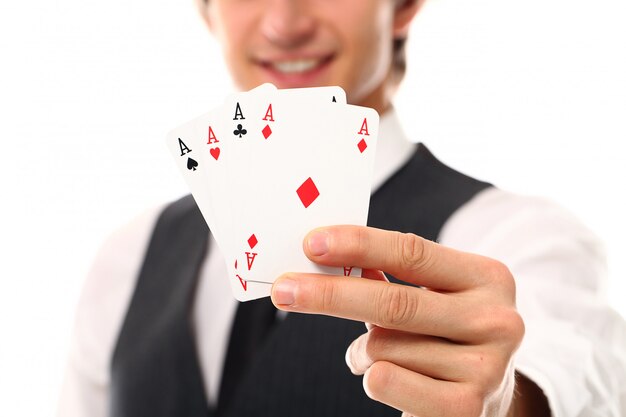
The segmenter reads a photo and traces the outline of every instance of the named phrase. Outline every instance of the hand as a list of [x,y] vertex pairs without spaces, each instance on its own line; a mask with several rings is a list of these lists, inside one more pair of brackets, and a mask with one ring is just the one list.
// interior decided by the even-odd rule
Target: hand
[[[515,307],[515,282],[507,267],[492,259],[451,249],[413,235],[359,226],[335,226],[313,230],[304,240],[304,250],[309,259],[319,264],[333,266],[357,266],[363,268],[363,277],[338,277],[320,274],[289,273],[282,276],[273,284],[272,299],[277,307],[286,311],[321,314],[368,322],[368,331],[353,342],[346,353],[346,362],[354,374],[364,374],[363,385],[368,397],[403,411],[403,415],[432,416],[505,416],[509,410],[514,386],[513,354],[522,340],[525,326]],[[424,288],[389,283],[381,271],[385,271],[403,281],[419,285]]]

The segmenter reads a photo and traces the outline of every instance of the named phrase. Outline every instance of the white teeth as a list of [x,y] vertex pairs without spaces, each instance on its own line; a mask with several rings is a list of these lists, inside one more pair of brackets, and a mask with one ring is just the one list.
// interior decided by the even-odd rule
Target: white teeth
[[275,62],[272,64],[274,68],[281,72],[286,73],[297,73],[309,71],[319,64],[320,60],[316,59],[304,59],[300,60],[288,61]]

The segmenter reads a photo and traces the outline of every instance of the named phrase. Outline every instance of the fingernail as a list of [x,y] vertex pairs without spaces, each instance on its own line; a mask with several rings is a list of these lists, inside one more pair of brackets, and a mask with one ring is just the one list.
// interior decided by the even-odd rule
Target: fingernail
[[275,304],[284,305],[290,305],[295,302],[295,298],[296,282],[290,279],[282,279],[274,284],[274,288],[272,293]]
[[309,236],[308,241],[309,252],[315,256],[319,256],[324,254],[328,252],[329,246],[329,238],[328,233],[324,232],[314,232]]

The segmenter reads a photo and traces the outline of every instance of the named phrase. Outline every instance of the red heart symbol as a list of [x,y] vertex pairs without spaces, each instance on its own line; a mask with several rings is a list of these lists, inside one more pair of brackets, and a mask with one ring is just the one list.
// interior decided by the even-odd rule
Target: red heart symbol
[[216,160],[218,160],[220,153],[220,148],[213,148],[209,150],[212,157]]

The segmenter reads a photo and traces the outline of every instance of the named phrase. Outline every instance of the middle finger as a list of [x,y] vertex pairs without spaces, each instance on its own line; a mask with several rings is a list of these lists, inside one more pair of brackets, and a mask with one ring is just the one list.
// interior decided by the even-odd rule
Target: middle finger
[[349,347],[346,353],[346,362],[353,374],[360,375],[364,374],[373,363],[379,361],[386,361],[436,379],[457,382],[465,382],[470,380],[484,364],[485,353],[471,345],[459,345],[442,338],[419,335],[376,327],[356,339]]

